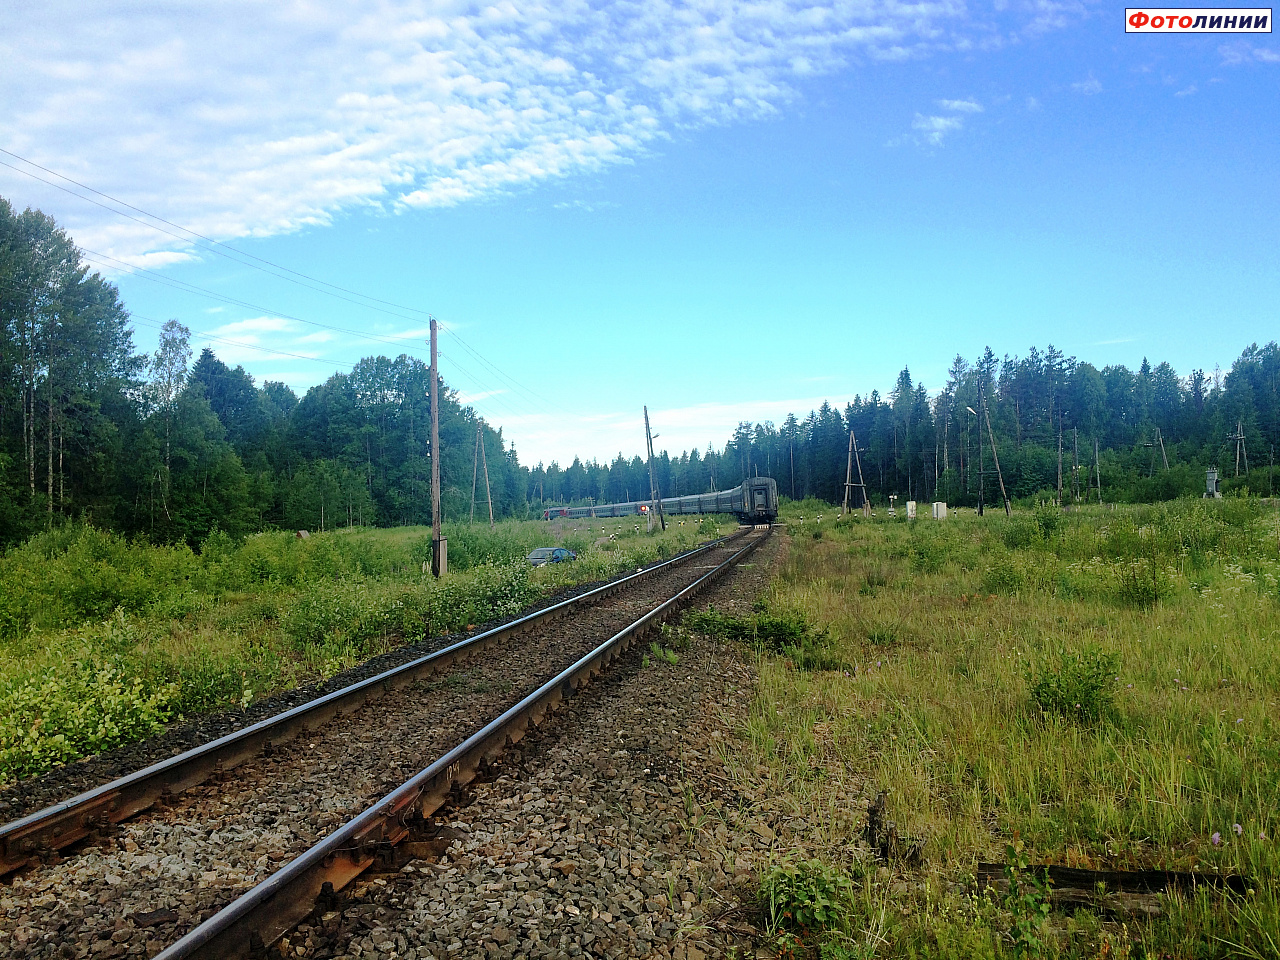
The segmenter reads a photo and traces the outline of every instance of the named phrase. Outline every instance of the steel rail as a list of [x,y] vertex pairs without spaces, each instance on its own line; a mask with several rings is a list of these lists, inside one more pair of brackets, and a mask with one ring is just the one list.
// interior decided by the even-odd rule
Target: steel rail
[[443,805],[453,788],[470,783],[484,762],[493,760],[566,699],[571,697],[644,633],[687,602],[706,585],[759,546],[769,534],[756,537],[717,566],[638,619],[548,681],[366,810],[158,954],[155,960],[239,960],[273,943],[312,913],[320,897],[345,886]]
[[591,606],[637,582],[746,535],[744,530],[681,553],[667,560],[466,639],[333,692],[35,812],[0,827],[0,878],[51,852],[73,844],[106,825],[127,820],[153,806],[157,801],[189,789],[216,774],[220,775],[280,743],[318,727],[337,716],[357,711],[369,698],[401,688],[415,680],[437,673],[488,647],[569,615],[578,608]]

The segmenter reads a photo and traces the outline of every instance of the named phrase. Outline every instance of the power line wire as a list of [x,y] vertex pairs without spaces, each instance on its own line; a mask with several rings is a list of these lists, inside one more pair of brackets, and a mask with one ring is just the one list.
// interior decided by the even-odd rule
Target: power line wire
[[[143,220],[1,160],[1,165],[146,227],[238,263],[355,305],[413,322],[419,318],[405,316],[315,288],[229,255],[228,251],[286,272],[298,278],[377,303],[429,317],[426,311],[361,293],[291,269],[205,236],[35,162],[1,147],[0,152],[98,196],[190,235],[212,247],[203,247],[186,237]],[[111,256],[80,248],[93,257],[113,262],[128,270],[143,273],[145,278],[184,292],[195,292],[223,302],[363,339],[404,347],[404,341],[362,333],[333,325],[308,320],[215,292],[188,282],[162,276],[152,269],[135,265]],[[454,331],[445,326],[445,332],[455,338],[460,346],[511,388],[523,394],[535,403],[568,411],[504,373]],[[468,376],[483,392],[500,393],[506,391],[488,391],[488,385],[473,376]],[[524,416],[506,404],[502,403],[515,417]]]
[[[51,175],[189,235],[183,236],[79,194],[62,185],[45,179],[2,160],[0,164],[17,172],[156,231],[235,262],[311,289],[317,289],[308,284],[316,284],[369,301],[427,316],[428,312],[417,308],[388,301],[352,290],[291,269],[218,241],[91,187],[1,147],[0,152],[30,165]],[[337,298],[353,304],[410,320],[416,319],[342,297]],[[287,277],[247,262],[240,257],[273,267],[297,278]],[[331,296],[337,296],[327,291],[317,290]]]

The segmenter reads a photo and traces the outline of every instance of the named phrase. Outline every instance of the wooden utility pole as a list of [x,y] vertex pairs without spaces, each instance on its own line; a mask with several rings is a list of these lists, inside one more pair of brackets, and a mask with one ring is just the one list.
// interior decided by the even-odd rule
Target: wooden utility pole
[[480,450],[481,461],[486,482],[486,493],[491,529],[494,525],[494,519],[492,497],[488,471],[487,468],[487,455],[481,438]]
[[476,500],[477,487],[479,463],[479,454],[481,434],[481,426],[477,422],[477,428],[476,439],[473,452],[473,486],[471,504],[469,519],[469,523],[474,523],[474,511]]
[[988,430],[995,465],[1001,492],[1007,516],[1011,516],[1011,504],[1004,484],[992,427],[989,415],[989,409],[983,395],[983,411]]
[[1097,492],[1099,505],[1103,505],[1103,500],[1101,492],[1100,467],[1099,450],[1098,441],[1095,437],[1095,474],[1097,486]]
[[859,487],[862,499],[862,509],[864,516],[870,517],[871,513],[869,499],[866,493],[866,487],[860,460],[860,455],[856,440],[851,429],[851,443],[859,476]]
[[1248,474],[1247,452],[1245,448],[1245,437],[1242,427],[1242,422],[1238,420],[1236,432],[1229,436],[1228,439],[1235,442],[1235,475],[1239,477],[1241,461],[1243,455],[1245,473]]
[[1081,500],[1079,484],[1078,428],[1073,427],[1073,461],[1072,484],[1073,503],[1077,503]]
[[430,317],[430,355],[431,361],[430,382],[431,432],[432,536],[432,575],[438,579],[447,572],[447,541],[441,537],[441,510],[439,430],[437,322],[435,318]]
[[660,494],[657,483],[654,462],[654,456],[650,424],[646,405],[644,409],[645,426],[651,488],[651,498],[656,504],[662,530],[665,531],[665,519]]
[[1062,506],[1063,482],[1062,460],[1063,458],[1063,441],[1061,413],[1060,415],[1060,425],[1058,443],[1058,460],[1057,483],[1057,505]]
[[471,505],[470,522],[474,523],[474,510],[476,502],[476,497],[479,466],[482,462],[486,483],[486,493],[491,527],[494,526],[493,506],[491,496],[491,491],[487,469],[487,458],[482,437],[482,425],[478,421],[477,430],[475,452],[473,456],[473,488]]
[[850,489],[852,485],[852,466],[853,458],[854,434],[851,429],[849,436],[849,443],[847,459],[846,478],[844,486],[844,498],[841,513],[841,518],[847,514],[848,510]]

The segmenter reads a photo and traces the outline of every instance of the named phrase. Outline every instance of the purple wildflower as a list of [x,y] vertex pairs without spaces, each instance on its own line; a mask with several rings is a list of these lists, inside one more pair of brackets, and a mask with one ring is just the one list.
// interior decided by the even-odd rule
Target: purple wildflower
[[1210,838],[1211,843],[1215,846],[1219,845],[1221,842],[1221,834],[1218,832],[1214,832]]
[[1243,832],[1243,827],[1237,823],[1232,826],[1237,836],[1241,836]]

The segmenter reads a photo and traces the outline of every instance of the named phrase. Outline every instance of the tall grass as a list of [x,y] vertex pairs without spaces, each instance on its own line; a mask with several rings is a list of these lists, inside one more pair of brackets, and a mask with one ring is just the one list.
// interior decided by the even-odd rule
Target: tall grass
[[[888,790],[889,813],[905,834],[925,840],[926,878],[962,879],[977,860],[1002,860],[1006,844],[1019,837],[1032,860],[1072,865],[1217,870],[1248,873],[1258,890],[1245,905],[1214,897],[1168,898],[1163,916],[1129,929],[1151,956],[1227,956],[1235,943],[1280,942],[1280,854],[1273,838],[1280,829],[1280,739],[1275,702],[1280,684],[1280,531],[1275,513],[1254,502],[1179,501],[1152,507],[952,517],[944,522],[824,517],[816,540],[813,508],[786,512],[794,548],[769,597],[770,605],[804,612],[827,633],[835,659],[851,666],[837,671],[796,671],[793,664],[766,658],[747,735],[760,771],[775,792],[812,819],[817,841],[833,857],[846,859],[862,822],[849,797]],[[939,933],[940,914],[919,908],[898,921],[886,955],[956,956],[945,943],[974,943],[957,928]],[[1109,933],[1095,922],[1054,940],[1065,955],[1094,956]],[[1005,920],[988,918],[984,954],[1012,952]]]
[[[238,541],[216,532],[196,552],[185,546],[153,546],[81,525],[44,533],[0,556],[0,783],[41,772],[57,764],[147,736],[174,718],[247,703],[266,692],[325,678],[387,649],[513,615],[543,596],[574,583],[599,580],[687,549],[704,537],[692,523],[673,523],[665,534],[650,534],[632,524],[587,520],[556,524],[508,521],[498,525],[448,525],[450,574],[436,582],[422,568],[429,549],[430,529],[342,530],[299,539],[291,534],[263,533]],[[523,562],[531,548],[560,542],[579,553],[577,562],[532,569]]]

